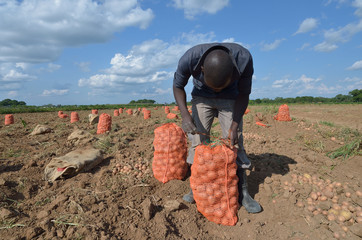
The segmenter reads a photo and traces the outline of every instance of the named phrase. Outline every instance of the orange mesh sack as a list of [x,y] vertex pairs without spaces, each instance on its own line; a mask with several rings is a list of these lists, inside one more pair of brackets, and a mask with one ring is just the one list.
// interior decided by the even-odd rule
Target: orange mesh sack
[[289,107],[285,104],[284,104],[279,107],[279,109],[278,114],[274,116],[274,119],[280,121],[292,121],[291,117],[290,119]]
[[156,179],[163,183],[165,183],[171,180],[176,179],[181,180],[186,176],[187,170],[187,165],[186,161],[187,155],[187,141],[186,136],[182,128],[174,123],[167,123],[159,127],[154,130],[155,135],[153,144],[154,146],[154,158],[152,164],[152,168],[154,176]]
[[169,119],[178,119],[178,118],[177,114],[172,113],[168,113],[166,117]]
[[114,110],[114,116],[119,116],[119,110]]
[[97,134],[102,134],[108,132],[106,131],[111,131],[111,129],[112,119],[110,115],[105,113],[102,113],[99,118],[99,121],[97,127]]
[[191,186],[198,211],[204,215],[209,220],[218,224],[233,226],[237,221],[238,199],[238,182],[239,180],[236,174],[237,167],[236,162],[236,148],[234,151],[224,144],[215,145],[215,142],[207,145],[202,144],[196,147],[195,152],[194,162],[191,168],[190,186]]
[[71,121],[70,122],[72,123],[80,121],[79,120],[79,116],[77,112],[71,112]]
[[132,115],[133,114],[133,110],[131,109],[127,109],[127,111],[126,111],[128,115]]
[[6,115],[5,116],[5,125],[9,125],[14,123],[14,118],[13,114],[8,114]]
[[143,113],[144,113],[144,119],[149,119],[151,116],[151,111],[146,109],[145,109]]

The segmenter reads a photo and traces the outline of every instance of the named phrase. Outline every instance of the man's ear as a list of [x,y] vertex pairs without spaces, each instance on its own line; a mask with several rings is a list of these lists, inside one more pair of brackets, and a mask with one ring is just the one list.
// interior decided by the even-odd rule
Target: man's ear
[[204,68],[205,67],[201,66],[201,71],[204,72]]

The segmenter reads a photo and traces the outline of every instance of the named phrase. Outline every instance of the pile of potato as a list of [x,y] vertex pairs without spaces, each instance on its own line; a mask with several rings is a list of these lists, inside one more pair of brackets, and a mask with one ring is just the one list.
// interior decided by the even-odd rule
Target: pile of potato
[[295,185],[310,185],[312,189],[307,198],[303,199],[299,198],[296,203],[296,207],[303,208],[308,212],[315,216],[321,214],[329,221],[334,221],[340,226],[343,231],[334,233],[334,238],[346,237],[345,232],[348,232],[350,226],[362,223],[362,210],[360,206],[362,197],[362,191],[351,188],[348,183],[343,184],[339,182],[329,180],[329,179],[324,180],[319,178],[316,176],[311,176],[306,173],[302,175],[293,174],[291,182],[285,181],[282,183],[285,190],[289,190],[291,192],[295,191]]
[[129,175],[139,179],[141,179],[146,176],[150,173],[150,169],[147,163],[143,163],[142,160],[142,158],[139,158],[137,162],[132,166],[131,164],[123,164],[117,163],[113,169],[112,173],[115,175],[118,173],[126,175]]

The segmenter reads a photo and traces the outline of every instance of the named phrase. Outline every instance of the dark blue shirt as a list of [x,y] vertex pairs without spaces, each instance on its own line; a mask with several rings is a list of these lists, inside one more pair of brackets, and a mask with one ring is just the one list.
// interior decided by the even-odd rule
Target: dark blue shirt
[[[191,94],[193,96],[198,96],[212,98],[216,98],[235,99],[239,93],[244,94],[250,94],[251,92],[253,69],[253,62],[251,54],[247,49],[236,43],[210,43],[204,44],[197,45],[189,49],[180,59],[174,77],[173,85],[178,88],[184,88],[188,82],[189,79],[192,75],[194,87]],[[234,66],[233,80],[229,86],[219,92],[215,92],[204,84],[204,78],[201,67],[207,54],[214,49],[222,49],[229,53],[233,61],[235,68]]]

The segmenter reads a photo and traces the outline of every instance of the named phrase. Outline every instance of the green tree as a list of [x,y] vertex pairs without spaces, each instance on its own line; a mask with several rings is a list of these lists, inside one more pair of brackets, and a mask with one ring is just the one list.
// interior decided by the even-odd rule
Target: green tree
[[337,95],[333,98],[334,102],[342,103],[343,102],[350,102],[351,100],[351,96],[339,94]]
[[359,90],[357,89],[350,91],[349,94],[352,95],[352,101],[355,102],[362,102],[362,89]]
[[13,106],[23,106],[27,104],[23,101],[20,101],[8,99],[5,99],[0,102],[0,106],[4,106],[8,107]]

